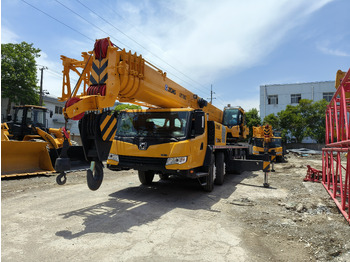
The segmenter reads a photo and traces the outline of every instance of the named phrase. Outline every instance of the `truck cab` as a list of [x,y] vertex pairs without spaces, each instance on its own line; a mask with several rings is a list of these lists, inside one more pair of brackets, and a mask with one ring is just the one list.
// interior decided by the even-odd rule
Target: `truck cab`
[[236,143],[239,139],[240,138],[246,138],[249,132],[249,130],[245,124],[245,117],[244,110],[240,107],[231,107],[231,105],[226,106],[228,107],[224,107],[222,124],[227,127],[227,142],[228,144],[232,144]]
[[152,170],[152,175],[156,174],[166,175],[175,174],[195,178],[203,165],[207,152],[208,139],[207,138],[207,125],[204,112],[200,110],[195,110],[188,108],[179,108],[177,109],[163,109],[131,110],[123,111],[119,114],[117,122],[117,131],[110,152],[107,162],[108,168],[113,170],[120,169],[133,168],[141,172]]

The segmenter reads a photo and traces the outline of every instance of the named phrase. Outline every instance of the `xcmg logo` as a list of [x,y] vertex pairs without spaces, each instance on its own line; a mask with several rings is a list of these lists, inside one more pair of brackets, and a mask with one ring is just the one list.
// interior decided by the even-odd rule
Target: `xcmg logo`
[[176,90],[171,87],[169,87],[166,83],[165,88],[165,90],[175,95],[176,95]]

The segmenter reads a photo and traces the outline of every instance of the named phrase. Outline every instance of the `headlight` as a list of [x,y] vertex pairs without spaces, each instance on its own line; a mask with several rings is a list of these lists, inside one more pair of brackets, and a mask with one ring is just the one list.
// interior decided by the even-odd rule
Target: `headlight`
[[176,157],[172,158],[168,158],[166,164],[167,165],[179,164],[183,164],[187,162],[187,157]]
[[119,155],[110,153],[108,157],[108,160],[113,160],[117,162],[119,162]]

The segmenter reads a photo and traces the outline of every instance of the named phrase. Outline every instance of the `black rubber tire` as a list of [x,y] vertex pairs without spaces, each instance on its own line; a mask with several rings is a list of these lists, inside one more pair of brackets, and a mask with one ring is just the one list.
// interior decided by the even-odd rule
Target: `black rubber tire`
[[63,171],[63,173],[61,173],[56,177],[56,181],[58,185],[64,185],[66,183],[67,177],[66,179],[66,175]]
[[217,151],[215,157],[216,155],[215,159],[216,173],[215,179],[214,181],[215,185],[222,185],[224,181],[225,171],[224,153],[224,152]]
[[214,186],[214,172],[215,167],[214,160],[214,155],[212,155],[211,159],[211,163],[209,167],[208,168],[208,174],[205,178],[205,185],[203,185],[203,190],[207,192],[211,192],[213,190]]
[[102,162],[96,161],[94,171],[93,171],[90,169],[87,170],[87,184],[90,190],[94,191],[98,189],[101,185],[103,180],[103,166]]
[[154,172],[152,171],[138,171],[138,173],[139,179],[142,185],[151,185],[154,177]]

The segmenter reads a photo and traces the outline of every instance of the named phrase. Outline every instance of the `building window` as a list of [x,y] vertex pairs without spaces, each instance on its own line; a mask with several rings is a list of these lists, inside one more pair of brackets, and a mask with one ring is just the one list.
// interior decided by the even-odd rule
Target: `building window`
[[278,104],[278,95],[269,95],[268,98],[268,104]]
[[323,93],[323,99],[324,99],[328,102],[330,102],[334,94],[334,92],[327,92]]
[[60,114],[61,116],[63,109],[63,107],[59,106],[55,106],[55,114]]
[[301,94],[291,94],[291,104],[299,103],[299,102],[301,99]]

